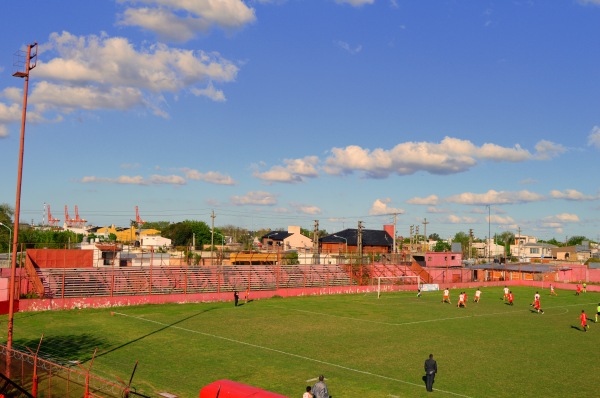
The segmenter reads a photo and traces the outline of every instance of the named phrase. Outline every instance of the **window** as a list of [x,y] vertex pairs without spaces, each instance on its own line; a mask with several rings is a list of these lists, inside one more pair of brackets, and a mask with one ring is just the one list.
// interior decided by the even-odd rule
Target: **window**
[[530,254],[539,254],[540,252],[540,248],[530,248]]

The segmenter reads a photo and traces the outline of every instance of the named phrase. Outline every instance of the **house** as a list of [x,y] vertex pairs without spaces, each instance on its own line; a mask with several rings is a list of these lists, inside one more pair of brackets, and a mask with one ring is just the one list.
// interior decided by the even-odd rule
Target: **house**
[[[320,252],[325,253],[358,253],[358,229],[346,229],[336,233],[320,238],[319,243]],[[391,253],[393,246],[393,237],[385,230],[362,229],[362,250],[363,254],[372,254]]]
[[262,247],[263,248],[268,251],[276,251],[281,250],[285,251],[290,250],[306,250],[312,248],[313,243],[311,239],[301,234],[301,230],[300,226],[288,226],[288,231],[272,231],[261,237]]
[[539,243],[535,237],[523,235],[517,235],[515,238],[515,244],[510,245],[511,254],[516,257],[521,261],[529,262],[533,260],[538,260],[546,258],[552,258],[552,249],[557,246],[545,243]]
[[551,249],[552,257],[557,260],[566,261],[574,261],[583,263],[592,257],[592,251],[590,247],[589,241],[584,241],[581,245],[577,245],[561,247],[555,247]]

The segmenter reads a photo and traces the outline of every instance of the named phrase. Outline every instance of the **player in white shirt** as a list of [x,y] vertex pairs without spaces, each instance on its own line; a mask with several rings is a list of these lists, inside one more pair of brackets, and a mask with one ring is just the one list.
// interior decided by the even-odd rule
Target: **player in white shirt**
[[505,284],[504,290],[504,294],[503,299],[505,301],[508,299],[509,289]]
[[475,293],[475,296],[473,301],[477,303],[480,301],[481,292],[479,288],[478,288]]
[[451,303],[449,296],[449,289],[446,288],[443,293],[443,296],[442,303]]

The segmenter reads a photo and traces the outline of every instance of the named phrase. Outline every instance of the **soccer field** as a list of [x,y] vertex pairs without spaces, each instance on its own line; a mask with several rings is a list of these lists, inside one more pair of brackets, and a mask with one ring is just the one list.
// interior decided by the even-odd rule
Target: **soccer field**
[[[385,293],[378,299],[376,293],[349,295],[318,296],[257,300],[235,307],[232,302],[158,305],[15,314],[14,348],[26,345],[34,349],[44,332],[41,355],[63,361],[89,361],[95,348],[99,350],[93,365],[95,373],[114,380],[116,376],[128,381],[136,359],[139,363],[133,383],[139,391],[152,396],[165,391],[184,397],[197,397],[201,387],[217,379],[229,379],[298,398],[319,374],[324,374],[331,394],[334,398],[356,397],[418,397],[427,395],[422,377],[424,360],[433,352],[439,371],[434,385],[435,395],[462,397],[598,397],[597,351],[600,344],[600,325],[593,322],[600,293],[587,293],[576,297],[572,291],[557,290],[558,297],[550,297],[548,289],[540,290],[543,315],[533,312],[530,306],[536,287],[514,287],[515,306],[504,304],[502,287],[483,287],[481,303],[473,304],[474,289],[465,289],[470,294],[467,308],[456,308],[457,290],[451,290],[452,304],[441,304],[442,292],[425,292],[420,299],[412,292]],[[583,308],[589,316],[590,332],[584,333],[579,326],[579,316]]]

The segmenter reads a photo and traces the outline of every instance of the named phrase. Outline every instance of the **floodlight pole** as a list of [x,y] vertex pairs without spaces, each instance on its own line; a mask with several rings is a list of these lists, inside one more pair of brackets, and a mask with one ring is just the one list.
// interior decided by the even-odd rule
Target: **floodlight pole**
[[22,115],[20,138],[20,146],[16,195],[14,219],[12,251],[13,255],[11,259],[11,275],[9,283],[9,307],[8,320],[7,343],[7,376],[10,372],[10,360],[13,338],[14,307],[15,293],[16,264],[18,245],[18,240],[21,192],[23,161],[25,136],[26,114],[28,94],[29,72],[36,66],[36,62],[30,62],[37,57],[37,42],[27,46],[27,54],[26,58],[25,69],[14,73],[14,77],[24,78],[23,100]]

